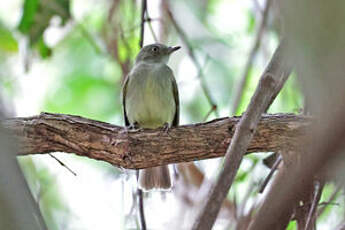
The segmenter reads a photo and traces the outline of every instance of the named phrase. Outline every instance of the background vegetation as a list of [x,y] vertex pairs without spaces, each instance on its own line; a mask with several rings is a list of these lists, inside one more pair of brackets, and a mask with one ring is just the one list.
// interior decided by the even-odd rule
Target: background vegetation
[[[141,1],[131,0],[10,0],[0,7],[0,93],[9,116],[24,116],[35,115],[42,111],[78,115],[119,125],[123,124],[120,94],[123,77],[128,73],[139,50]],[[270,1],[238,0],[169,1],[148,1],[148,19],[145,25],[144,44],[154,43],[155,38],[169,45],[182,45],[182,49],[170,60],[169,64],[174,71],[179,87],[181,106],[181,124],[200,122],[226,116],[239,115],[244,111],[256,87],[258,80],[279,40],[281,30],[276,10]],[[105,163],[61,153],[53,153],[56,157],[65,163],[73,172],[61,166],[57,160],[48,155],[42,156],[20,157],[19,161],[33,195],[40,208],[50,230],[71,229],[139,229],[135,200],[136,186],[134,172],[119,169]],[[177,180],[173,191],[167,194],[155,193],[145,195],[145,206],[147,222],[150,229],[179,229],[190,224],[202,196],[197,179],[193,178],[185,181]],[[263,163],[264,155],[257,153],[245,157],[232,189],[228,196],[229,204],[225,205],[214,229],[233,229],[252,215],[254,204],[262,199],[263,195],[258,195],[259,188],[269,171]],[[339,187],[329,183],[323,188],[319,209],[324,209],[317,223],[321,230],[327,226],[335,226],[344,214],[344,200]],[[268,112],[273,113],[299,113],[303,107],[303,97],[293,73]],[[222,159],[194,162],[209,183],[216,178]],[[167,14],[170,10],[177,24],[188,37],[183,37]],[[245,75],[246,78],[240,101],[236,101],[240,83]],[[291,221],[288,229],[296,229],[296,221]],[[268,16],[264,14],[266,8]],[[238,106],[232,109],[237,102]]]

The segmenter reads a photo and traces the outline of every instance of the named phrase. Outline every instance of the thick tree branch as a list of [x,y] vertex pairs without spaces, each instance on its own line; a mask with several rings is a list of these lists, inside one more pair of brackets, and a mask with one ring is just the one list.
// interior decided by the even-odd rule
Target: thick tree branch
[[[123,127],[71,115],[43,113],[37,116],[22,118],[14,118],[2,121],[1,124],[11,131],[21,144],[19,148],[19,154],[23,155],[32,154],[40,154],[54,152],[60,152],[73,153],[94,159],[106,161],[118,167],[134,169],[145,168],[173,163],[193,161],[224,156],[240,117],[223,118],[204,123],[185,125],[170,129],[168,133],[161,130],[126,131]],[[310,125],[311,121],[310,117],[288,114],[278,114],[276,115],[264,115],[252,140],[247,152],[270,152],[285,149],[294,150],[306,132],[306,128]]]

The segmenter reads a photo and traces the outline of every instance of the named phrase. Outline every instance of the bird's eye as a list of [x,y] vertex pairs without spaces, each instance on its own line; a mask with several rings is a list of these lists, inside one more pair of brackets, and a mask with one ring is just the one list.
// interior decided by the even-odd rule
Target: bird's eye
[[157,53],[159,49],[158,47],[154,46],[153,48],[152,46],[152,51],[153,53]]

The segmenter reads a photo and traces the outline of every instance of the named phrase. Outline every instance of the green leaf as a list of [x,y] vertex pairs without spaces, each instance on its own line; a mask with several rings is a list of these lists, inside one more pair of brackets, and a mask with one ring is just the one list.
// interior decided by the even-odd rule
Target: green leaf
[[13,36],[11,32],[0,23],[0,51],[11,53],[13,53],[18,51],[18,44],[16,40]]
[[295,230],[297,228],[297,224],[296,221],[290,221],[287,227],[287,230]]
[[23,8],[23,14],[18,27],[19,31],[20,31],[25,34],[29,33],[30,30],[34,21],[35,15],[37,11],[40,1],[41,0],[25,0]]
[[43,40],[42,36],[41,38],[37,44],[37,46],[36,46],[38,51],[40,55],[43,59],[50,57],[52,54],[52,49],[47,46]]

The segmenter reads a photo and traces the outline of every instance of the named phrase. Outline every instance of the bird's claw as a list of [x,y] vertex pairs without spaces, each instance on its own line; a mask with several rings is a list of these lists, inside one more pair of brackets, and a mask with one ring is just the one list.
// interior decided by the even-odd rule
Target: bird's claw
[[168,124],[167,122],[165,123],[164,124],[162,128],[162,130],[166,133],[168,133],[170,128],[169,122]]
[[138,122],[133,122],[135,123],[131,124],[127,127],[126,127],[128,131],[135,132],[143,130],[144,129],[140,128]]
[[167,122],[163,124],[165,125],[162,126],[162,132],[166,134],[170,137],[172,138],[172,137],[169,132],[170,128],[169,122],[168,124]]

